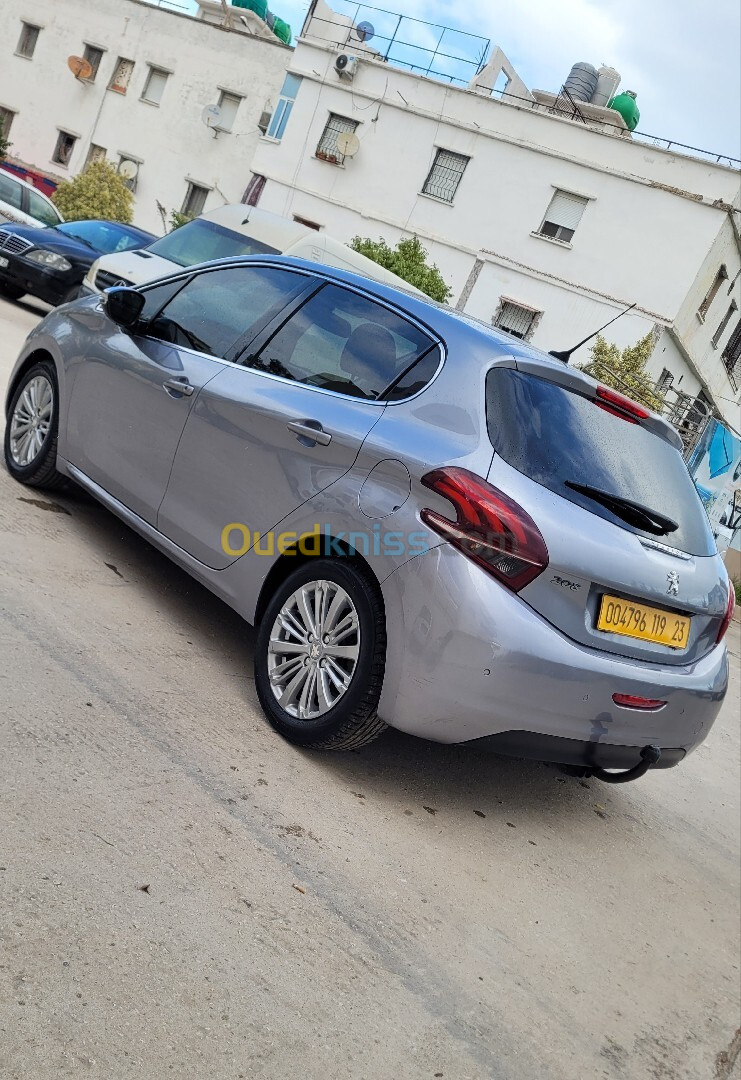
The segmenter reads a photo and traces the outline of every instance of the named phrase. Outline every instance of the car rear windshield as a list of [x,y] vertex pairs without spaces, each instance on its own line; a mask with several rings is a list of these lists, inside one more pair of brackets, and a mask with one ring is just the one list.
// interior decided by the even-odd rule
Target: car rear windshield
[[[650,537],[663,544],[701,557],[715,553],[715,546],[704,509],[679,451],[652,431],[614,415],[597,406],[594,401],[545,379],[508,369],[495,369],[488,374],[486,394],[488,430],[495,450],[513,467],[538,483],[599,516],[633,532]],[[675,523],[678,528],[661,533],[637,527],[591,496],[599,491],[638,504]],[[591,489],[591,495],[572,489],[571,484]]]
[[181,266],[189,266],[202,262],[228,257],[263,254],[278,254],[278,249],[204,219],[196,219],[173,231],[150,246],[148,251]]

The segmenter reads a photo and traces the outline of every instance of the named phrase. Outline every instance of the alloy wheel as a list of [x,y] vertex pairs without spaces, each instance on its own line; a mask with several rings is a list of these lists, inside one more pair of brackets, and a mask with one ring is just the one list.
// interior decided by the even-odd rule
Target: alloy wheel
[[313,720],[330,711],[347,692],[354,676],[360,652],[360,624],[357,610],[348,593],[334,581],[316,580],[303,584],[285,600],[273,624],[268,647],[268,673],[272,692],[277,702],[289,715],[302,720]]
[[14,462],[18,467],[26,467],[33,463],[43,446],[50,429],[53,416],[54,396],[51,381],[40,373],[30,380],[18,398],[10,420],[9,450]]

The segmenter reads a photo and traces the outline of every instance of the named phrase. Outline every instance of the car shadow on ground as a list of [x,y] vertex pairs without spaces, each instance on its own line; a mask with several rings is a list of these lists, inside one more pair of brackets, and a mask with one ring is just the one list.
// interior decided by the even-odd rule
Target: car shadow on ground
[[42,318],[55,309],[52,306],[41,300],[25,294],[20,300],[10,301],[0,293],[0,297],[15,306],[31,314]]
[[[531,821],[540,821],[551,814],[568,812],[570,807],[601,805],[609,792],[601,782],[566,774],[558,765],[501,757],[474,746],[436,744],[389,728],[376,742],[358,752],[321,754],[290,748],[312,763],[312,767],[330,773],[363,798],[372,796],[388,800],[397,811],[401,802],[433,817],[444,814],[507,817],[510,811],[524,811]],[[217,663],[228,677],[248,675],[243,684],[245,698],[259,710],[252,674],[254,630],[232,610],[82,490],[76,489],[47,495],[71,513],[77,533],[89,543],[90,557],[114,569],[118,575],[156,595],[159,609],[189,636],[205,663]],[[611,788],[611,795],[626,790]]]

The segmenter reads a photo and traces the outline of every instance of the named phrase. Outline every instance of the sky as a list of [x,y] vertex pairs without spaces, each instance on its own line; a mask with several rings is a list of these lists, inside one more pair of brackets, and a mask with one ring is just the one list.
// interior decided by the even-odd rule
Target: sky
[[[380,8],[477,34],[501,47],[529,88],[558,91],[575,61],[613,65],[622,75],[621,88],[635,90],[641,114],[639,131],[741,159],[741,6],[737,0],[565,0],[510,0],[509,4],[488,0],[471,0],[454,4],[447,0],[379,0]],[[307,0],[270,0],[270,10],[291,24],[295,36],[299,33],[308,5]],[[371,21],[379,34],[389,16],[375,15],[369,7],[361,7],[358,19]],[[341,0],[335,7],[350,15],[355,7]],[[194,0],[174,0],[177,5],[194,11]]]

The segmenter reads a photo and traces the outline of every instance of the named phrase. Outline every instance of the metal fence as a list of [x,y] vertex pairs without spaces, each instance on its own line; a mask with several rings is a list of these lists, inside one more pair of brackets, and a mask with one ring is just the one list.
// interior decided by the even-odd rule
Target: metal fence
[[364,49],[369,55],[427,76],[445,80],[466,87],[485,65],[491,46],[490,39],[439,24],[406,16],[381,8],[348,0],[332,0],[333,12],[344,17],[350,24],[331,19],[322,19],[313,13],[311,21],[320,24],[323,29],[322,35],[335,42],[338,48],[354,47]]
[[629,397],[662,416],[676,429],[682,440],[684,459],[688,459],[713,415],[711,406],[700,398],[686,394],[672,387],[660,388],[659,384],[649,383],[646,387],[646,392],[642,392],[640,388],[628,383],[616,372],[601,361],[595,361],[590,364],[590,373],[593,377],[603,379],[608,376],[611,384]]

